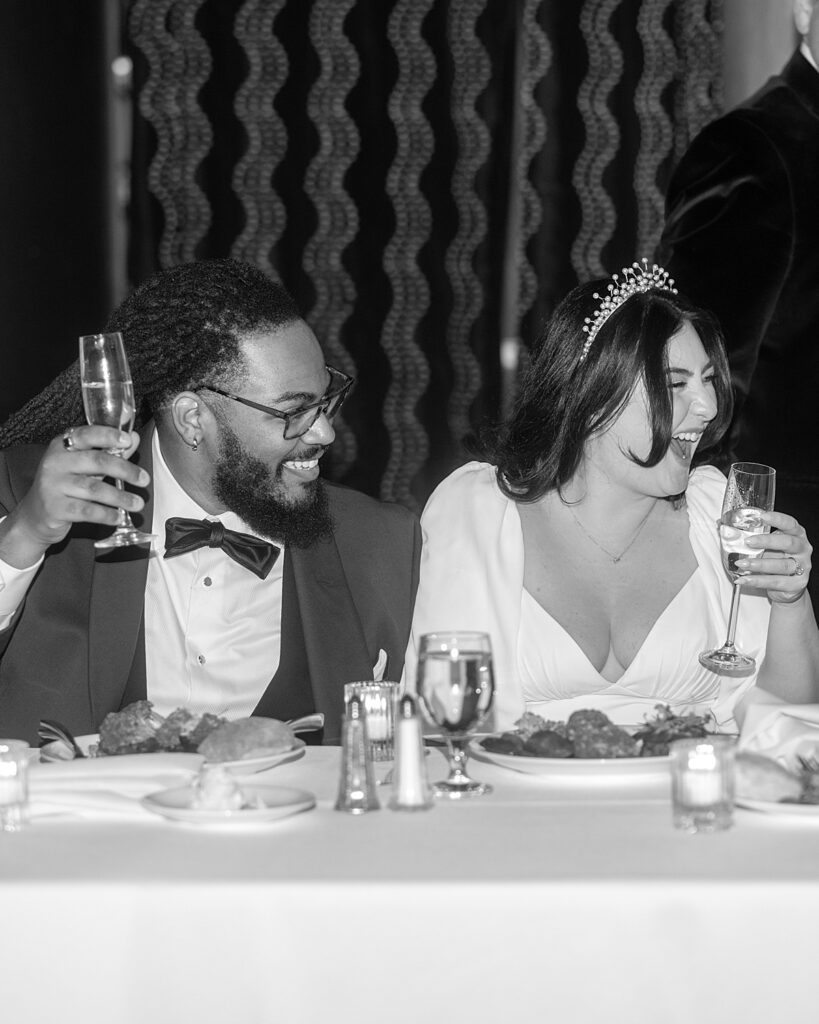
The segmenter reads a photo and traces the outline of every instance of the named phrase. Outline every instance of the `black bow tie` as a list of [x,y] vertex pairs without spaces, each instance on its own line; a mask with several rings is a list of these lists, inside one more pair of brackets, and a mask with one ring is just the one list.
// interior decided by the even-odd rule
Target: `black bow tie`
[[173,557],[205,547],[220,548],[237,563],[253,572],[261,579],[265,579],[275,563],[280,552],[279,548],[253,536],[226,529],[221,522],[173,517],[166,520],[165,558]]

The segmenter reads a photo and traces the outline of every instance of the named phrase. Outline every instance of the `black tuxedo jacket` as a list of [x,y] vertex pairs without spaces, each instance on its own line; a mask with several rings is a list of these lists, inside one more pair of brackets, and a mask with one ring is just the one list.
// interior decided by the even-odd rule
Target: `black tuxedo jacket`
[[807,514],[819,498],[819,402],[816,397],[819,380],[819,75],[798,50],[783,70],[746,102],[709,124],[692,143],[672,177],[667,199],[667,221],[657,258],[671,271],[681,292],[717,315],[725,334],[737,400],[731,440],[737,457],[776,466],[780,484],[805,488]]
[[[255,712],[283,718],[313,709],[326,713],[324,742],[338,742],[344,682],[370,678],[380,650],[388,652],[387,678],[398,679],[402,670],[418,576],[420,533],[417,517],[401,506],[383,503],[346,488],[326,484],[335,528],[333,537],[304,550],[288,549],[285,556],[281,665]],[[126,549],[100,556],[92,544],[105,531],[84,523],[73,528],[63,543],[51,547],[10,627],[0,635],[0,734],[36,742],[37,723],[46,716],[61,721],[78,734],[95,733],[104,715],[145,694],[142,618],[148,559],[146,548]],[[29,488],[42,453],[41,446],[22,446],[0,453],[0,505],[4,514],[12,509]],[[150,473],[151,436],[146,430],[138,454]],[[139,519],[142,526],[151,526],[151,494],[146,492],[146,509]]]

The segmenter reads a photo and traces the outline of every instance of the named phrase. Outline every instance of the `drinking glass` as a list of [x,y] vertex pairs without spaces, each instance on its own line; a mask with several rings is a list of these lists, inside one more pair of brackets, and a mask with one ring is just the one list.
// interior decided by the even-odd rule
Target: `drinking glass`
[[750,536],[770,532],[770,526],[762,521],[760,512],[773,510],[775,495],[775,470],[767,465],[752,463],[735,463],[730,467],[721,516],[718,525],[723,566],[733,584],[727,636],[722,647],[700,654],[699,661],[706,668],[726,674],[743,674],[755,668],[755,659],[735,648],[735,638],[742,577],[751,573],[752,569],[737,569],[736,562],[741,559],[753,559],[762,556],[764,550],[748,547],[747,541]]
[[470,733],[484,720],[492,705],[494,686],[490,639],[486,633],[477,632],[425,633],[420,641],[417,675],[417,693],[423,711],[428,720],[440,728],[447,741],[450,763],[449,778],[434,785],[435,795],[457,799],[491,792],[491,786],[469,779],[465,770],[468,756],[466,746]]
[[27,821],[28,805],[28,778],[29,746],[28,742],[12,739],[0,739],[0,832],[16,832],[21,830]]
[[697,738],[678,739],[670,744],[673,820],[675,827],[691,833],[716,831],[729,828],[732,824],[734,804],[736,738],[727,736],[708,736]]
[[[102,425],[128,431],[132,428],[135,416],[135,403],[133,385],[121,334],[115,332],[81,336],[79,340],[79,354],[82,396],[87,422],[92,425]],[[137,544],[149,544],[154,536],[137,530],[125,509],[119,509],[117,529],[109,536],[94,543],[97,549],[115,548]],[[124,449],[107,449],[112,454],[121,457]],[[114,483],[118,490],[123,491],[123,482],[117,478]]]

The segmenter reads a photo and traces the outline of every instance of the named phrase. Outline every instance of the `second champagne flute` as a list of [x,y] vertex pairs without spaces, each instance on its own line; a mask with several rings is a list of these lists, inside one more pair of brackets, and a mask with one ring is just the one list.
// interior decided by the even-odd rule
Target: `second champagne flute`
[[466,746],[470,733],[484,720],[492,705],[494,685],[490,640],[488,634],[479,632],[428,633],[421,636],[417,674],[417,690],[422,709],[429,720],[441,729],[448,744],[450,759],[450,773],[447,779],[434,785],[435,795],[452,798],[468,797],[491,792],[491,786],[469,779],[465,770],[468,755]]
[[[88,423],[130,431],[135,419],[135,403],[133,385],[121,334],[116,332],[80,336],[79,341],[79,358],[83,404]],[[104,549],[150,543],[154,536],[135,528],[125,509],[118,509],[118,526],[111,535],[95,542],[95,548]],[[120,492],[124,489],[122,481],[116,477],[115,485]],[[109,449],[110,453],[121,457],[124,451],[120,449]]]
[[699,661],[703,666],[716,672],[740,674],[750,672],[755,666],[755,659],[736,648],[735,641],[742,577],[751,573],[751,569],[737,569],[737,560],[759,558],[763,553],[762,549],[748,547],[747,541],[750,536],[770,532],[770,526],[763,521],[760,512],[773,510],[775,497],[775,470],[767,465],[752,463],[735,463],[730,468],[722,509],[722,515],[718,525],[723,566],[733,585],[727,637],[722,647],[700,654]]

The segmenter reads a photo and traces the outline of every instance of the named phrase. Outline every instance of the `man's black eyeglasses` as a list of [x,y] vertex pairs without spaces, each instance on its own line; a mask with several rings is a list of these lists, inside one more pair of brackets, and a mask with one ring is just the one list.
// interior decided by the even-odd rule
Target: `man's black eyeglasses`
[[194,390],[206,389],[214,393],[263,412],[284,421],[284,431],[283,435],[285,439],[297,439],[310,430],[322,413],[331,421],[338,413],[345,399],[355,382],[354,378],[326,364],[327,371],[332,379],[325,395],[318,401],[289,412],[285,412],[269,407],[207,384],[198,385]]

